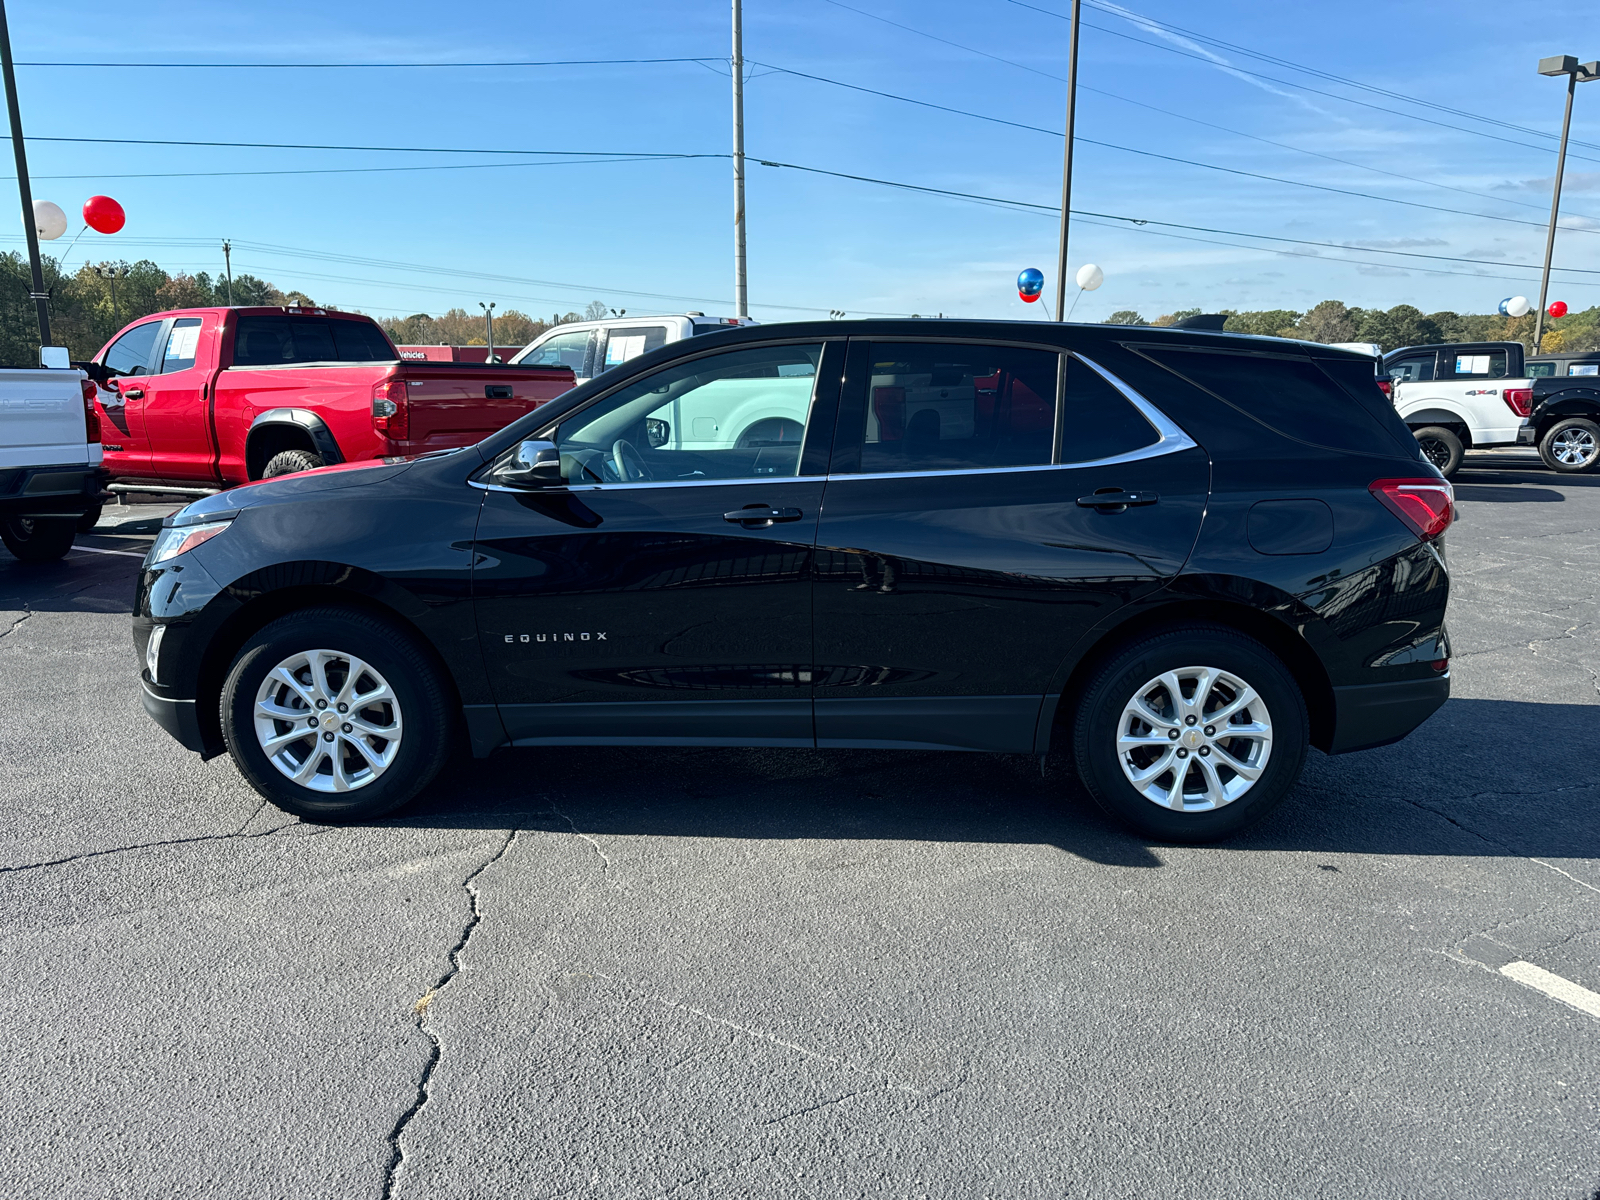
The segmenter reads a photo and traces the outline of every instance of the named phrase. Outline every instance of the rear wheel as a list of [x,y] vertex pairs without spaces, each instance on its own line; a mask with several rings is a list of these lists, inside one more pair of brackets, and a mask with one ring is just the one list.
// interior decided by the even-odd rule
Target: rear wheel
[[450,717],[446,693],[428,657],[403,630],[370,615],[336,608],[317,608],[290,614],[263,628],[242,647],[229,672],[221,696],[220,715],[225,744],[242,774],[261,795],[283,810],[312,820],[343,821],[374,817],[396,809],[414,797],[439,771],[450,751]]
[[1457,434],[1445,427],[1423,427],[1414,430],[1414,435],[1425,458],[1447,478],[1451,478],[1460,468],[1464,455],[1464,447]]
[[38,518],[10,517],[0,520],[0,539],[15,557],[24,562],[44,562],[60,560],[71,548],[76,536],[75,520],[69,516],[62,518]]
[[1281,801],[1299,776],[1309,740],[1307,708],[1297,684],[1283,663],[1262,644],[1223,626],[1192,626],[1155,635],[1123,649],[1096,672],[1076,703],[1073,743],[1078,773],[1089,792],[1109,814],[1147,836],[1167,841],[1197,843],[1223,838],[1259,821]]
[[1586,418],[1567,418],[1556,422],[1545,433],[1538,445],[1540,457],[1548,468],[1561,473],[1579,473],[1593,471],[1600,462],[1600,424]]
[[261,479],[270,479],[278,476],[312,470],[324,466],[324,461],[320,456],[306,450],[294,449],[280,452],[269,459],[263,470]]
[[78,533],[87,533],[93,530],[102,516],[103,506],[98,504],[83,513],[77,521],[75,527]]

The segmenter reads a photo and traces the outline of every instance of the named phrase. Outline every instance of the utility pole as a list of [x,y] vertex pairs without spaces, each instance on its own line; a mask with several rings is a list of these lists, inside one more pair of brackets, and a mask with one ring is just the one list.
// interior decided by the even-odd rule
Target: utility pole
[[225,258],[225,268],[227,283],[228,306],[232,308],[234,304],[233,293],[233,283],[231,273],[231,243],[227,240],[223,240],[222,247]]
[[1538,69],[1540,74],[1548,76],[1567,75],[1568,85],[1564,117],[1559,146],[1546,248],[1541,282],[1532,352],[1537,356],[1542,350],[1542,340],[1550,275],[1572,108],[1576,82],[1600,79],[1600,61],[1579,65],[1574,55],[1548,57],[1541,60]]
[[732,0],[732,51],[731,66],[733,97],[733,162],[735,205],[735,296],[736,316],[748,317],[746,258],[744,128],[743,105],[742,0]]
[[110,289],[113,306],[114,327],[121,329],[119,310],[116,293],[116,280],[120,277],[126,277],[130,270],[125,266],[120,267],[116,265],[102,265],[95,269],[100,276],[110,281]]
[[1066,306],[1066,298],[1075,119],[1075,103],[1081,9],[1081,0],[1073,0],[1070,19],[1068,85],[1065,126],[1065,142],[1059,240],[1055,319],[1062,322]]
[[480,308],[484,309],[486,317],[486,336],[488,352],[486,361],[493,364],[496,360],[494,347],[493,322],[492,314],[496,305],[494,301],[486,305],[479,301]]
[[31,192],[14,70],[14,64],[4,3],[0,0],[0,69],[3,73],[22,212],[32,276],[32,290],[30,294],[36,305],[41,347],[52,345],[49,321],[48,294],[45,290],[36,223]]

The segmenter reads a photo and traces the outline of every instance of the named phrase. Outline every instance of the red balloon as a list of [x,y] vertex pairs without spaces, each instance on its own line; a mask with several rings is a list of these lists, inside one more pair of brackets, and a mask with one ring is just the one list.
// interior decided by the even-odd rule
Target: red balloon
[[1566,315],[1569,310],[1567,304],[1562,301],[1554,301],[1549,305],[1548,312],[1551,317],[1558,319]]
[[83,206],[83,218],[90,227],[104,234],[114,234],[124,227],[126,219],[124,210],[118,202],[108,196],[96,195],[88,199]]
[[1019,298],[1026,303],[1034,303],[1040,299],[1041,293],[1035,293],[1031,294],[1019,291]]

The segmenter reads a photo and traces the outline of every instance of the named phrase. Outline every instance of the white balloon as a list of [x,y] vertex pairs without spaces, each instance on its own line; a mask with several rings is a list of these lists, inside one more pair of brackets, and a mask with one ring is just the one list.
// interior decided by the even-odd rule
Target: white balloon
[[1507,302],[1506,311],[1511,317],[1520,317],[1528,314],[1532,309],[1532,305],[1526,297],[1520,296],[1514,296]]
[[56,240],[64,234],[67,228],[67,217],[63,210],[51,201],[35,200],[33,204],[34,220],[38,236],[42,240],[49,241]]
[[1082,290],[1096,290],[1104,282],[1104,273],[1098,265],[1092,264],[1086,264],[1080,267],[1076,275],[1076,283]]

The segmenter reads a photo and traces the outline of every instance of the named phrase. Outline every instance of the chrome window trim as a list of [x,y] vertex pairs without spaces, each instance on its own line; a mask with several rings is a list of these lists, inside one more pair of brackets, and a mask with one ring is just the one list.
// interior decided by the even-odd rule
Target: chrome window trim
[[766,485],[802,482],[824,482],[830,477],[817,475],[764,477],[760,476],[707,479],[648,480],[623,483],[563,484],[540,488],[516,488],[474,480],[468,480],[469,485],[486,491],[507,492],[521,495],[584,492],[671,487],[693,487],[719,485]]
[[[1078,359],[1093,370],[1128,400],[1155,429],[1160,436],[1160,440],[1145,449],[1165,453],[1171,453],[1197,447],[1196,443],[1161,410],[1126,383],[1091,359],[1081,354],[1074,354]],[[1125,456],[1116,456],[1115,462],[1124,460]]]

